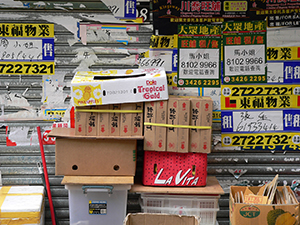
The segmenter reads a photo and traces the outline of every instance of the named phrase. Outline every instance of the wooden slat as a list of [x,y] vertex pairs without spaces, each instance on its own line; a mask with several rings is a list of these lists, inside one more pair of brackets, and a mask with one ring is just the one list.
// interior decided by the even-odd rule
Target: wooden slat
[[134,184],[134,177],[132,176],[64,176],[64,177],[61,183],[63,185],[79,185],[77,184],[84,185],[106,185],[123,184],[127,184],[131,185]]
[[212,176],[208,176],[207,179],[207,185],[204,187],[161,187],[145,186],[140,183],[140,182],[133,185],[130,191],[130,192],[143,193],[155,193],[176,194],[185,194],[214,195],[222,195],[225,193],[224,192],[218,181],[216,177]]

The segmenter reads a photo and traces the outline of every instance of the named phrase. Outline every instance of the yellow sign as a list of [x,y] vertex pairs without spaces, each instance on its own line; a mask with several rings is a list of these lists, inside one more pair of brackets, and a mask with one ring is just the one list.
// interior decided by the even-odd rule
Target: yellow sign
[[268,47],[267,50],[266,54],[267,58],[267,61],[283,61],[289,60],[287,61],[294,60],[300,60],[300,47]]
[[300,144],[300,137],[299,133],[267,133],[251,134],[247,133],[241,134],[230,133],[226,134],[222,134],[222,146],[228,147],[233,146],[256,146],[277,145],[294,145],[299,146]]
[[274,86],[270,85],[241,85],[237,86],[229,85],[222,85],[221,90],[221,110],[256,109],[260,109],[293,108],[299,108],[300,104],[300,85],[278,85]]
[[150,48],[168,49],[173,49],[174,41],[174,37],[173,35],[169,35],[161,36],[152,35],[150,41]]
[[168,81],[168,85],[173,87],[177,87],[177,72],[173,72],[169,73],[168,72],[166,73]]
[[54,36],[54,24],[48,24],[38,23],[34,24],[18,23],[0,23],[0,37],[12,37],[16,38],[18,37],[43,38],[51,37],[52,39]]
[[225,12],[230,11],[240,12],[243,11],[247,11],[247,1],[224,1],[224,10]]
[[6,74],[19,75],[52,75],[56,72],[54,72],[55,66],[54,62],[22,62],[18,61],[20,62],[10,62],[0,63],[0,75]]

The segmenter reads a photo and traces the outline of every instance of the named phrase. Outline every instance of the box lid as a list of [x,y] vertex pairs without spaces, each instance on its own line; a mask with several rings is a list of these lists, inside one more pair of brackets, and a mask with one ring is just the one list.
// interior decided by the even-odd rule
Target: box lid
[[0,189],[0,201],[1,219],[4,218],[40,218],[42,210],[43,205],[44,193],[44,186],[2,186]]

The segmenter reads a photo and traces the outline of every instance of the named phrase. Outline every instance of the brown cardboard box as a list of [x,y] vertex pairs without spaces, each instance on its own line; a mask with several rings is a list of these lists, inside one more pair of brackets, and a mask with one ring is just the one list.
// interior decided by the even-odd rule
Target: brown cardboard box
[[[154,147],[155,141],[155,128],[157,127],[150,125],[144,125],[144,150],[155,150],[155,145]],[[145,122],[154,123],[155,123],[156,113],[155,107],[155,103],[154,101],[152,102],[145,102],[145,106],[144,113],[145,114],[144,119]]]
[[[209,97],[202,97],[200,106],[201,110],[200,117],[200,126],[212,126],[212,114],[213,102],[211,98]],[[200,129],[200,142],[199,146],[200,148],[200,152],[205,153],[210,153],[211,151],[211,145],[212,145],[211,141],[212,129]]]
[[[86,113],[87,117],[86,124],[87,128],[86,133],[87,136],[97,136],[97,129],[98,117],[98,113],[94,112],[88,112]],[[96,106],[89,106],[85,108],[88,109],[95,110],[96,108]]]
[[[200,98],[195,98],[190,100],[191,102],[191,120],[190,125],[193,126],[200,126],[200,104]],[[199,149],[201,136],[200,135],[200,130],[198,129],[191,128],[190,131],[190,146],[189,151],[192,152],[200,152]]]
[[[75,111],[75,134],[77,135],[81,135],[85,136],[87,134],[86,131],[87,133],[87,128],[86,124],[87,116],[88,113],[84,112]],[[76,107],[76,109],[84,109],[87,107]]]
[[[131,136],[132,132],[133,134],[133,129],[132,124],[133,126],[133,120],[132,113],[121,113],[120,116],[120,136]],[[134,110],[135,108],[135,104],[133,103],[128,103],[126,104],[121,104],[121,110]]]
[[[165,127],[156,126],[155,129],[156,129],[155,132],[156,137],[155,138],[155,150],[158,151],[166,151],[167,132],[167,128]],[[156,101],[155,104],[156,114],[156,118],[155,123],[166,124],[167,122],[167,107],[168,101]]]
[[[189,125],[190,121],[190,100],[187,98],[181,98],[183,99],[179,99],[178,104],[178,124],[181,125]],[[189,129],[187,128],[178,128],[178,152],[185,152],[185,153],[189,151]]]
[[[235,225],[290,225],[299,224],[299,214],[300,216],[299,207],[300,209],[298,200],[294,203],[286,204],[257,204],[253,203],[249,204],[243,203],[236,203],[233,196],[237,196],[237,193],[244,193],[248,190],[255,194],[259,192],[262,187],[255,187],[235,186],[231,186],[230,189],[229,203],[230,211],[230,224]],[[287,188],[289,193],[293,194],[292,190],[288,186]],[[276,187],[281,191],[284,188],[281,186]]]
[[[113,113],[109,113],[109,136],[119,136],[120,134],[120,113],[111,112]],[[109,109],[112,110],[119,110],[121,109],[121,105],[119,104],[111,104],[110,106],[109,104]]]
[[[97,126],[98,132],[96,133],[100,136],[109,136],[110,132],[109,131],[109,113],[105,112],[102,112],[98,113],[98,122]],[[102,110],[107,110],[109,109],[109,105],[100,105],[102,106],[97,106],[97,109]]]
[[[178,104],[179,98],[171,97],[173,98],[169,98],[168,103],[168,111],[167,115],[168,119],[167,120],[168,124],[174,125],[178,125]],[[178,128],[172,127],[168,127],[167,130],[167,151],[176,152],[178,151]]]
[[[207,97],[200,97],[198,98],[192,98],[190,99],[191,103],[191,125],[194,126],[212,126],[212,105],[213,103],[211,98]],[[190,151],[193,152],[210,153],[211,151],[211,130],[213,129],[192,129],[194,128],[190,129]]]
[[136,146],[137,140],[133,139],[95,138],[72,135],[72,128],[54,128],[49,134],[49,136],[56,136],[55,153],[55,174],[58,175],[81,176],[90,176],[94,175],[101,176],[134,176],[136,167]]
[[[132,116],[133,129],[132,136],[142,136],[143,134],[143,113],[133,113]],[[135,107],[134,109],[137,110],[143,110],[143,104],[142,102],[140,103],[134,103]]]
[[161,214],[149,213],[135,213],[131,214],[131,213],[126,216],[123,225],[152,225],[156,224],[163,225],[200,225],[200,219],[197,219],[197,217],[193,216],[173,215],[171,214],[165,214],[159,213]]

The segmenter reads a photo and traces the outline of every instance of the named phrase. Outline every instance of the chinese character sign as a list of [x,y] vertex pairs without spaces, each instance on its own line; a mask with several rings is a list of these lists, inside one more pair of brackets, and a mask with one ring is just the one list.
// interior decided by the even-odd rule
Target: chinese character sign
[[267,83],[266,51],[266,25],[265,21],[246,21],[244,22],[227,22],[223,23],[223,36],[224,56],[223,76],[222,80],[224,84],[245,83]]
[[178,69],[178,87],[218,87],[220,84],[219,76],[220,78],[221,44],[221,26],[201,25],[179,25],[178,36],[178,58],[179,58],[177,67]]
[[54,24],[0,24],[0,64],[0,74],[25,75],[50,75],[54,74]]

